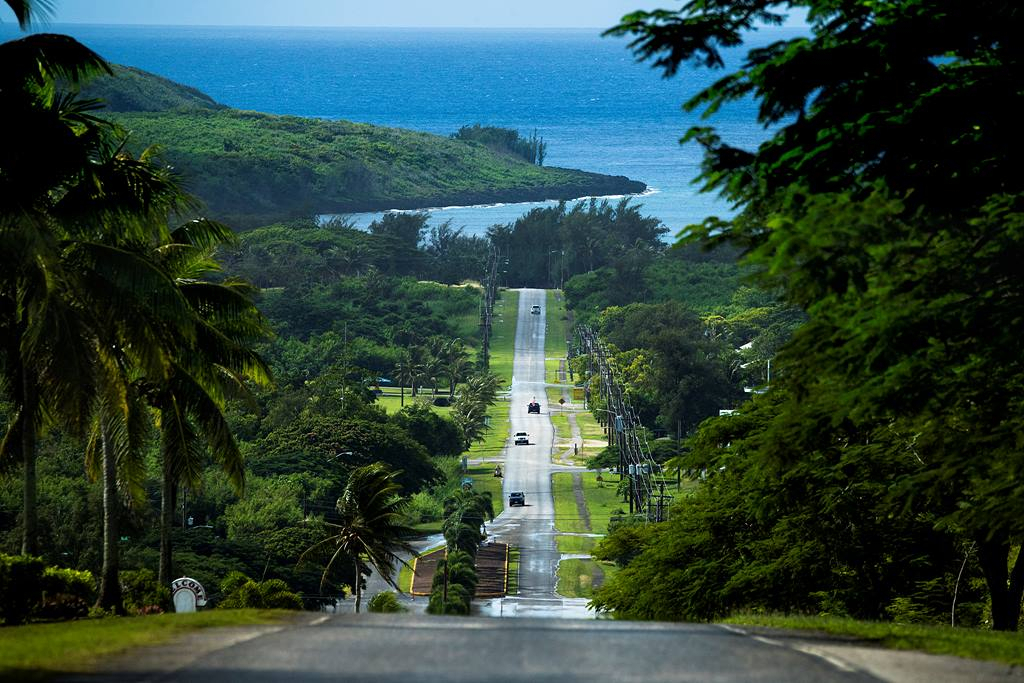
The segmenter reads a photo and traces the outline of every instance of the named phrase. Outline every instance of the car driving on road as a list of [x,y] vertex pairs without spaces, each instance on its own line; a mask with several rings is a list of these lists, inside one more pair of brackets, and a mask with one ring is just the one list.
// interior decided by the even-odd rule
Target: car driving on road
[[509,496],[508,501],[510,507],[517,506],[525,506],[525,493],[520,491],[516,491],[514,492],[510,492]]
[[515,445],[529,445],[529,438],[527,432],[517,432],[514,436],[514,441]]
[[541,312],[541,307],[538,305],[533,305],[531,308],[531,314],[535,314],[539,315]]
[[528,414],[540,414],[540,405],[537,401],[533,401],[528,404]]

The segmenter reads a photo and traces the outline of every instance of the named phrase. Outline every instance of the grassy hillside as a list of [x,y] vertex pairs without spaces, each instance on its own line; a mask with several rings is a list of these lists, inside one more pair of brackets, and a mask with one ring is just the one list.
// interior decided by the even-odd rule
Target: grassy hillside
[[224,108],[200,92],[135,69],[118,68],[116,78],[100,78],[86,93],[112,102],[110,117],[131,131],[130,145],[137,150],[152,143],[162,145],[165,159],[183,174],[191,191],[207,203],[209,214],[241,226],[252,226],[301,215],[507,201],[530,201],[643,191],[644,184],[619,176],[608,176],[575,170],[537,166],[475,143],[419,132],[346,122],[273,115]]
[[226,108],[198,89],[189,87],[133,67],[113,65],[114,77],[105,76],[91,81],[83,91],[85,97],[102,99],[106,104],[108,110],[120,112],[161,111],[207,109],[221,109]]

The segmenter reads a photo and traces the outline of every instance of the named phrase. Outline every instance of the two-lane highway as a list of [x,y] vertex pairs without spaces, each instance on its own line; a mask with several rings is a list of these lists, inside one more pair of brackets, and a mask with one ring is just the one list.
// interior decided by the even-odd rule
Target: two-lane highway
[[[505,510],[488,529],[495,539],[520,548],[519,593],[512,597],[481,602],[476,606],[479,614],[501,616],[587,617],[586,600],[565,600],[555,593],[557,567],[560,556],[555,542],[554,507],[551,491],[551,456],[554,434],[545,392],[545,333],[547,313],[545,289],[519,289],[519,305],[514,350],[513,376],[510,399],[510,433],[525,432],[529,435],[529,445],[515,445],[511,438],[508,442],[504,478]],[[526,506],[507,507],[507,497],[512,490],[526,493]],[[534,400],[541,404],[541,414],[528,414],[528,404]],[[540,314],[531,313],[533,306],[540,306]]]

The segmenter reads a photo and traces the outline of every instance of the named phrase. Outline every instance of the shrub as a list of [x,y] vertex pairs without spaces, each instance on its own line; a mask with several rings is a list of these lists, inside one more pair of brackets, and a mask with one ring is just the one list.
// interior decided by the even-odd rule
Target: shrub
[[133,571],[125,571],[120,573],[120,580],[122,588],[122,599],[125,610],[131,614],[149,614],[170,611],[172,604],[172,596],[169,587],[159,584],[156,574],[147,568]]
[[303,606],[301,597],[290,590],[287,584],[278,578],[257,582],[238,571],[232,571],[221,581],[220,588],[223,596],[219,604],[220,607],[230,609],[251,608],[301,610]]
[[42,579],[42,598],[38,613],[41,618],[56,620],[71,619],[88,615],[90,606],[96,598],[96,580],[91,572],[64,568],[48,567],[44,571]]
[[41,558],[30,556],[12,556],[0,554],[0,616],[7,625],[14,625],[24,623],[32,611],[38,605],[42,595],[44,564]]
[[383,591],[373,596],[368,603],[368,611],[376,613],[396,613],[408,611],[399,601],[395,592],[391,591]]

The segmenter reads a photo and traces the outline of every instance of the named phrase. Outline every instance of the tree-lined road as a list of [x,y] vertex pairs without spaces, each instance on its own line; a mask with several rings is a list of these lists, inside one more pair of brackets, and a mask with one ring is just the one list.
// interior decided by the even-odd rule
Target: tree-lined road
[[[172,646],[133,653],[107,663],[101,674],[71,679],[77,681],[159,681],[167,683],[267,683],[285,680],[295,683],[345,682],[374,683],[428,683],[485,681],[489,683],[708,682],[822,683],[884,681],[903,683],[938,683],[942,681],[990,682],[1023,679],[1006,666],[872,648],[848,641],[791,633],[751,634],[732,627],[703,624],[641,623],[594,619],[581,600],[563,600],[554,593],[558,554],[554,538],[554,511],[550,483],[553,433],[544,394],[544,353],[545,299],[543,290],[522,290],[515,346],[514,379],[511,400],[511,430],[530,433],[530,446],[509,446],[505,470],[505,496],[512,490],[526,491],[527,506],[506,509],[489,529],[496,538],[522,547],[521,595],[480,603],[479,614],[521,618],[433,617],[419,614],[303,616],[292,626],[217,630],[194,634]],[[541,416],[527,414],[527,403],[535,397],[543,404]],[[543,306],[540,316],[529,313],[534,304]]]
[[[529,434],[530,445],[517,446],[509,442],[504,471],[504,493],[506,500],[510,491],[523,491],[526,495],[526,505],[522,507],[507,507],[488,529],[495,539],[521,549],[519,595],[477,603],[477,613],[491,616],[587,617],[586,600],[568,600],[555,595],[556,573],[560,555],[555,544],[554,507],[551,490],[551,457],[554,434],[545,392],[545,334],[547,310],[545,289],[521,289],[519,293],[519,306],[514,347],[513,378],[510,397],[510,433],[525,432]],[[535,398],[541,405],[541,414],[529,414],[527,406]],[[540,315],[530,313],[534,305],[541,306]]]

